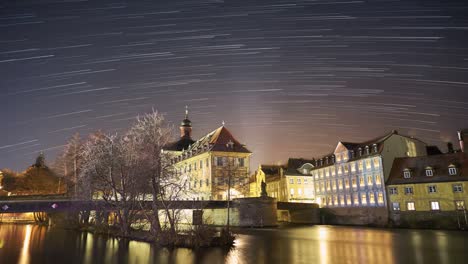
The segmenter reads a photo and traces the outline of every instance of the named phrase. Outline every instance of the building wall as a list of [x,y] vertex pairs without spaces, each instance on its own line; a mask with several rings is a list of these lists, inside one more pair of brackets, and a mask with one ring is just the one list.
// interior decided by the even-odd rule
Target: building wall
[[291,202],[314,203],[316,202],[315,195],[314,181],[312,176],[304,175],[285,175],[283,182],[277,185],[283,189],[279,191],[278,201]]
[[393,162],[396,157],[406,157],[427,156],[426,144],[420,141],[415,139],[402,136],[397,134],[394,134],[385,141],[383,150],[382,150],[381,154],[383,162],[382,161],[384,175],[386,180],[388,179],[392,166]]
[[[427,183],[396,185],[389,185],[387,188],[390,204],[389,205],[390,212],[399,211],[405,212],[406,211],[412,212],[419,211],[433,211],[431,208],[431,202],[439,202],[440,211],[456,211],[455,201],[463,201],[465,205],[465,209],[468,202],[468,182],[464,181],[459,181],[457,182]],[[453,192],[453,185],[462,185],[462,192]],[[413,187],[413,194],[405,194],[405,187]],[[429,186],[436,186],[437,193],[429,193]],[[408,210],[408,202],[414,202],[414,210]],[[397,188],[397,194],[390,194],[390,188]],[[393,203],[399,203],[400,210],[394,210]]]
[[386,204],[382,165],[382,160],[379,154],[371,156],[367,156],[361,159],[350,161],[343,159],[336,163],[313,171],[317,201],[322,207],[336,207],[385,206]]

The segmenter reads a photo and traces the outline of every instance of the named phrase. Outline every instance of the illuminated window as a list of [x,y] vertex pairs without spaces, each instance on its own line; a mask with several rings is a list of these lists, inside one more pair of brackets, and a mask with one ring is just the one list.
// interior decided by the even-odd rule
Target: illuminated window
[[431,210],[440,210],[440,205],[438,201],[432,201],[430,202],[431,206]]
[[407,202],[407,210],[410,211],[414,211],[415,209],[415,203],[413,202]]
[[356,180],[353,176],[352,181],[352,187],[355,188],[357,187]]
[[400,211],[400,203],[397,202],[393,202],[392,205],[392,210],[395,211]]
[[364,178],[365,177],[361,176],[359,178],[359,184],[361,187],[364,186]]
[[378,159],[377,157],[373,159],[374,163],[374,168],[379,168],[380,166],[380,162],[379,157]]
[[326,184],[326,188],[328,192],[330,189],[330,184],[327,180]]
[[336,157],[336,161],[339,162],[341,161],[341,154],[337,154]]
[[348,189],[349,187],[349,179],[346,179],[344,180],[345,184],[345,188]]
[[298,190],[298,195],[301,196],[302,194],[302,190],[300,187]]
[[389,189],[389,193],[392,195],[394,195],[398,194],[398,192],[397,187],[390,187]]
[[326,177],[329,177],[330,173],[330,170],[328,169],[325,170]]
[[342,173],[342,167],[340,166],[338,166],[338,175],[341,175]]
[[376,174],[375,177],[375,181],[376,185],[380,185],[381,183],[381,178],[380,174]]
[[410,178],[411,178],[411,171],[409,169],[405,169],[403,172],[403,177],[407,179]]
[[375,202],[375,195],[372,191],[370,194],[369,192],[369,202],[370,204],[374,204]]
[[404,191],[406,195],[413,194],[413,187],[404,187]]
[[378,192],[378,196],[377,199],[378,197],[378,202],[379,204],[383,204],[384,202],[383,193],[382,192]]
[[293,196],[294,194],[294,190],[292,187],[290,190],[290,195]]
[[339,179],[338,182],[338,189],[343,189],[343,180]]
[[332,182],[332,190],[336,190],[336,183],[334,179]]
[[363,170],[363,162],[364,161],[360,160],[358,162],[358,170],[361,171]]
[[353,203],[355,205],[359,205],[359,198],[357,194],[352,195],[354,196]]
[[366,205],[367,203],[367,196],[364,192],[362,195],[361,193],[361,204]]
[[330,169],[331,171],[331,175],[334,176],[336,175],[335,167],[331,167]]
[[450,165],[452,166],[449,166],[448,171],[449,171],[449,175],[457,175],[457,169],[454,165]]
[[426,171],[426,176],[433,176],[433,169],[429,167],[427,169],[426,167],[425,173]]
[[462,193],[463,191],[463,189],[462,184],[454,184],[453,186],[452,184],[453,190],[453,192],[456,193]]
[[355,172],[356,170],[355,163],[353,162],[350,164],[351,168],[351,172]]
[[370,176],[367,176],[367,185],[369,186],[373,185],[373,181],[372,176],[368,175]]
[[349,153],[345,152],[343,153],[342,154],[342,158],[344,161],[348,160],[348,154]]
[[290,184],[294,184],[294,179],[290,179]]
[[323,193],[325,191],[325,187],[323,182],[320,183],[321,188],[320,188]]
[[369,170],[372,168],[371,165],[371,160],[370,159],[366,159],[366,169]]
[[346,196],[346,201],[347,205],[351,205],[352,201],[351,200],[351,196],[349,195]]
[[345,205],[345,200],[343,196],[340,196],[340,203],[341,205]]
[[465,204],[465,202],[461,200],[457,201],[455,201],[455,204],[456,210],[464,210],[466,209]]
[[432,186],[428,186],[428,192],[431,193],[436,193],[437,191],[437,189],[435,185],[430,185]]

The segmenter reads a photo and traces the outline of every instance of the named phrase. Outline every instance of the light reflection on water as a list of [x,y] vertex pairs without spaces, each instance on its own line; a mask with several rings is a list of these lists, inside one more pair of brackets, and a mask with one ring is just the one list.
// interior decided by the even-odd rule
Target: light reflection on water
[[468,239],[467,233],[454,231],[394,230],[347,227],[321,226],[310,226],[269,229],[241,229],[236,240],[234,249],[230,251],[216,248],[193,250],[183,248],[175,249],[157,248],[147,243],[133,241],[125,242],[91,234],[29,225],[0,225],[0,263],[137,263],[232,263],[353,263],[466,263]]

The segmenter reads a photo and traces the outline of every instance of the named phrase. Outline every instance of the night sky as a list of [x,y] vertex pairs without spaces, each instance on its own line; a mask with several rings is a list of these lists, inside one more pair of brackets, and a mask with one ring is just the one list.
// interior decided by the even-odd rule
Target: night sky
[[364,141],[397,129],[400,133],[415,136],[430,144],[438,144],[444,151],[447,140],[456,143],[456,131],[468,125],[468,1],[395,0],[367,1],[354,0],[264,1],[241,0],[185,1],[86,1],[2,0],[0,8],[0,166],[21,170],[32,164],[39,151],[44,150],[47,159],[51,161],[73,133],[87,134],[98,129],[110,132],[120,132],[129,127],[135,116],[156,109],[163,113],[177,127],[188,104],[195,139],[219,127],[224,119],[228,129],[253,152],[251,171],[260,163],[276,163],[286,161],[288,157],[312,158],[332,152],[338,141]]

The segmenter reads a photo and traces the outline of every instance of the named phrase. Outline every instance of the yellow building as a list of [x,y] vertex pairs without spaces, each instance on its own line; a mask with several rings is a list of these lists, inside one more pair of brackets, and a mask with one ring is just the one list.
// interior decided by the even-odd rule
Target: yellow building
[[282,194],[281,190],[281,186],[283,186],[285,181],[284,177],[284,173],[285,167],[282,165],[259,165],[258,170],[254,174],[251,179],[250,186],[250,197],[257,197],[261,196],[261,186],[262,182],[266,182],[266,191],[268,196],[275,198],[279,201],[285,201],[285,198]]
[[234,138],[224,125],[218,128],[196,141],[191,139],[192,127],[191,121],[188,118],[188,112],[186,109],[186,115],[180,126],[181,137],[178,141],[168,144],[164,149],[164,153],[170,156],[176,171],[180,176],[188,182],[188,187],[186,199],[205,200],[226,200],[228,195],[228,187],[230,182],[231,190],[231,198],[243,197],[248,195],[248,180],[251,152],[242,144]]
[[437,220],[438,217],[444,217],[447,222],[450,218],[455,222],[468,225],[468,220],[466,214],[466,206],[468,202],[468,158],[466,153],[460,152],[422,157],[404,158],[395,159],[391,173],[387,183],[387,187],[390,209],[390,219],[395,222]]

